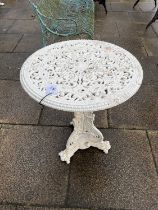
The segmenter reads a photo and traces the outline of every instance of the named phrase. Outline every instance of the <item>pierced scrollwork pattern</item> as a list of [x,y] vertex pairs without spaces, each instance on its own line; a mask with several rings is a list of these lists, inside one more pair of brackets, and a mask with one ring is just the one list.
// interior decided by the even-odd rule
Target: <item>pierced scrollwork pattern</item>
[[53,108],[69,111],[95,111],[112,107],[117,105],[129,99],[139,88],[141,84],[143,75],[141,66],[135,57],[125,50],[115,45],[104,42],[92,40],[74,40],[72,41],[61,42],[46,47],[36,52],[26,60],[22,68],[21,75],[21,81],[24,88],[35,100],[39,101],[45,95],[46,89],[48,84],[56,84],[59,88],[59,93],[55,96],[51,95],[45,98],[44,102],[42,103]]

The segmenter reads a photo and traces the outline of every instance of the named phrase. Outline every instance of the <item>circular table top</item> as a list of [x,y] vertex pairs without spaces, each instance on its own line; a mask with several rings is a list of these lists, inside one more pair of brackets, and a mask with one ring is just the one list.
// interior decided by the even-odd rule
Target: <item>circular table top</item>
[[130,53],[122,48],[110,43],[93,40],[73,40],[56,43],[43,48],[32,54],[24,63],[21,69],[20,78],[21,83],[25,91],[34,99],[39,102],[43,98],[42,104],[52,108],[67,111],[96,111],[111,108],[124,102],[134,95],[137,91],[142,83],[143,75],[142,67],[136,58]]

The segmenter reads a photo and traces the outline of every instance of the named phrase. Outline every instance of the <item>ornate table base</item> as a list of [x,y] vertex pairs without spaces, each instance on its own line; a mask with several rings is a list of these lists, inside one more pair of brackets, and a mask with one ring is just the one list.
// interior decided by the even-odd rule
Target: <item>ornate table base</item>
[[102,134],[94,125],[94,119],[95,115],[91,112],[75,112],[74,116],[72,123],[74,127],[74,130],[70,136],[67,143],[66,148],[65,150],[60,152],[59,154],[62,161],[66,161],[69,165],[70,161],[70,159],[78,149],[86,149],[90,147],[90,146],[95,147],[102,150],[107,154],[109,149],[111,148],[109,141],[103,141],[104,138]]

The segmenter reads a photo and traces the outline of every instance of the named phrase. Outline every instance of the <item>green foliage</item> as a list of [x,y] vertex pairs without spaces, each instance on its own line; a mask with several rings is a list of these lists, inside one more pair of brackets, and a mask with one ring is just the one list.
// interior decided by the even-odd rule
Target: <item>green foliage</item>
[[93,38],[94,28],[94,5],[93,0],[29,0],[39,20],[42,32],[43,40],[43,44],[44,46],[48,44],[49,43],[49,39],[52,38],[53,42],[57,40],[57,37],[65,37],[83,34],[87,34],[88,38]]

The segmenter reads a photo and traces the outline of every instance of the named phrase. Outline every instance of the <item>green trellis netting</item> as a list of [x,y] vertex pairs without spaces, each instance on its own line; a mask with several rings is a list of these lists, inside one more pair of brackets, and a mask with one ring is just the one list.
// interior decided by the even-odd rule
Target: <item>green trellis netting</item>
[[86,35],[87,37],[88,38],[93,39],[94,29],[94,4],[93,0],[29,0],[33,8],[33,9],[37,16],[40,23],[42,33],[43,45],[45,46],[49,43],[58,41],[64,38],[65,37],[71,36],[72,37],[78,35]]

